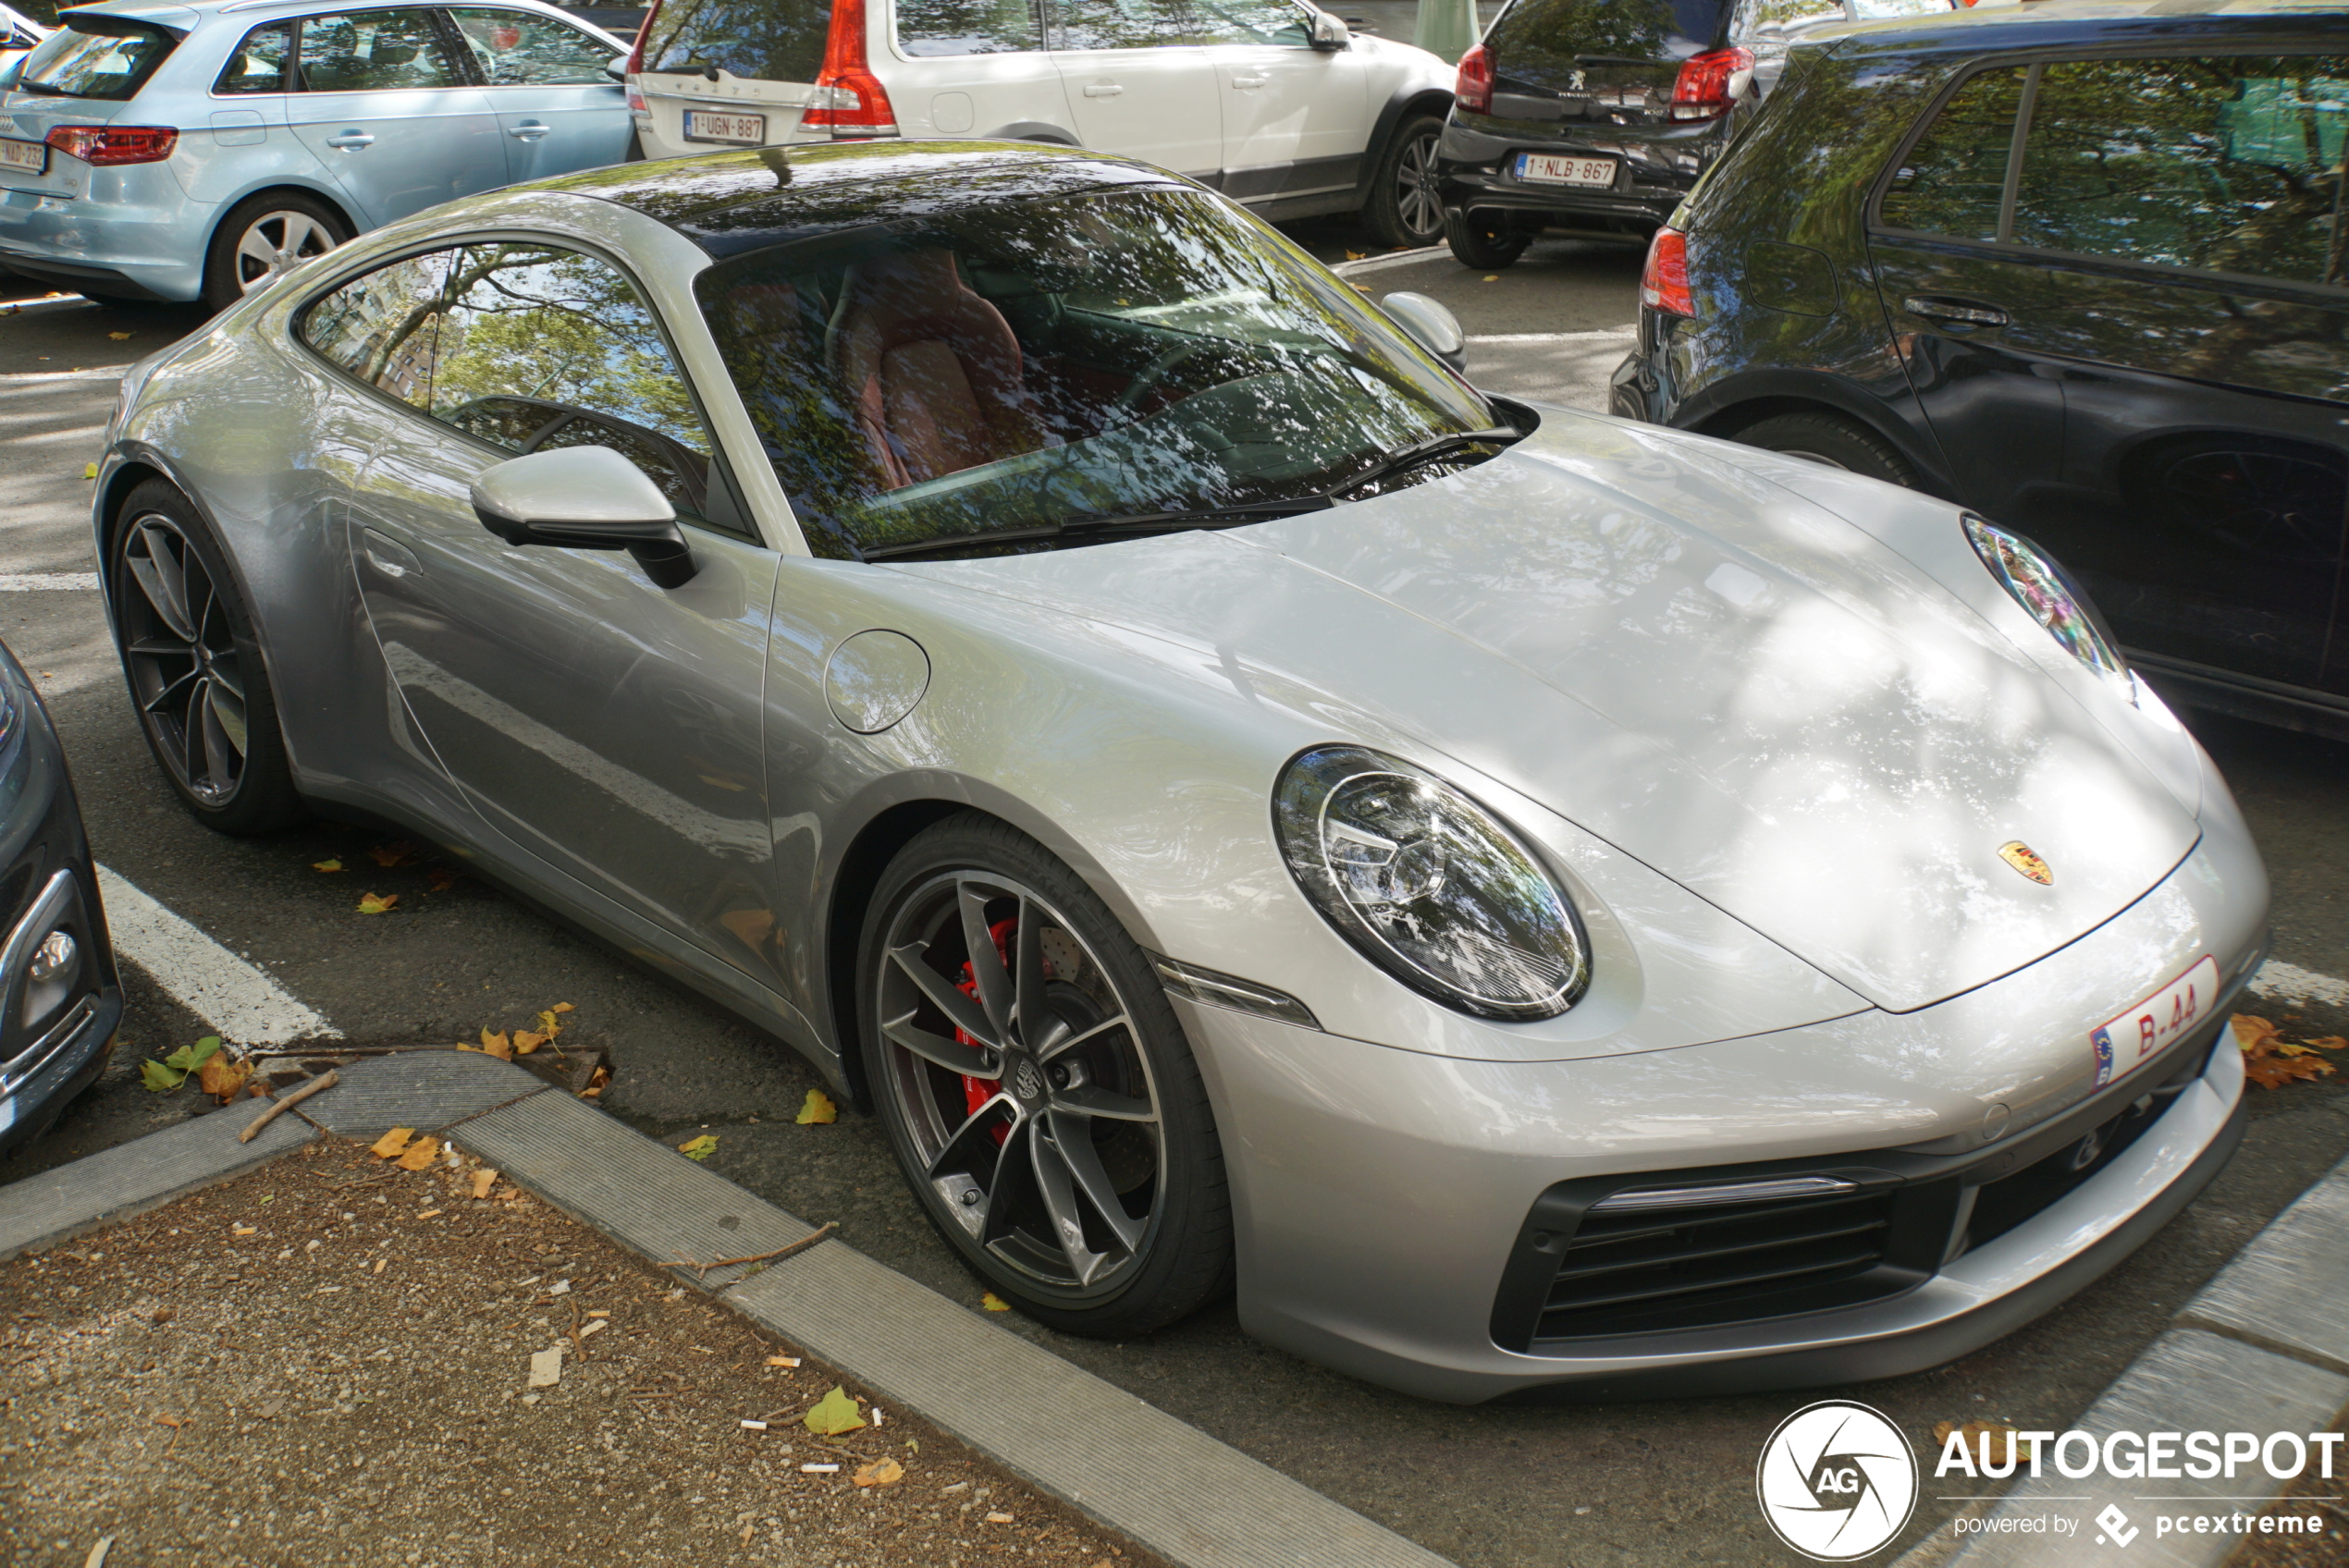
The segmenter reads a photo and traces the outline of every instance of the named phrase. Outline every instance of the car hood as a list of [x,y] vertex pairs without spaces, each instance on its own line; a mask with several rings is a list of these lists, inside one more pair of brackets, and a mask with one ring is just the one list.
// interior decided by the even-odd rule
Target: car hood
[[[1255,700],[1317,716],[1334,739],[1416,742],[1519,790],[1759,930],[1883,1009],[1907,1011],[1984,984],[2070,942],[2134,901],[2187,855],[2199,834],[2193,813],[2069,692],[1972,608],[1867,533],[1700,441],[1552,410],[1540,432],[1476,469],[1332,511],[1218,533],[906,570],[1162,636],[1205,657],[1191,668]],[[2000,856],[2018,841],[2045,859],[2054,881],[2042,887]],[[1946,508],[1888,494],[1887,506]]]

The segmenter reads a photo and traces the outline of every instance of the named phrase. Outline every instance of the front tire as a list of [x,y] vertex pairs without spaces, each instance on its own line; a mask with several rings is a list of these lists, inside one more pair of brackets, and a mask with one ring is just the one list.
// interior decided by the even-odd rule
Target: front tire
[[1063,1331],[1114,1339],[1147,1332],[1184,1317],[1228,1289],[1232,1266],[1230,1203],[1214,1121],[1199,1069],[1150,961],[1097,896],[1039,845],[992,817],[968,812],[935,825],[910,841],[883,873],[863,932],[858,962],[859,1030],[870,1090],[906,1179],[939,1233],[995,1292],[1036,1319]]
[[113,598],[117,647],[148,743],[167,781],[200,822],[224,834],[250,837],[299,822],[307,815],[291,778],[267,677],[245,607],[212,531],[180,492],[160,480],[137,485],[127,499],[109,545],[107,588]]
[[1916,487],[1915,472],[1887,439],[1856,422],[1825,411],[1775,415],[1736,432],[1733,440],[1909,488]]
[[203,301],[215,312],[224,311],[249,294],[270,285],[293,266],[347,242],[353,235],[346,221],[324,202],[295,190],[263,192],[234,207],[216,228],[206,256]]
[[1382,155],[1361,215],[1366,229],[1383,245],[1417,248],[1433,245],[1444,236],[1444,212],[1436,173],[1436,150],[1445,122],[1443,116],[1425,114],[1408,116],[1396,128]]
[[1445,241],[1456,258],[1462,265],[1478,270],[1498,270],[1513,264],[1531,244],[1530,233],[1497,224],[1494,220],[1447,209],[1444,221]]

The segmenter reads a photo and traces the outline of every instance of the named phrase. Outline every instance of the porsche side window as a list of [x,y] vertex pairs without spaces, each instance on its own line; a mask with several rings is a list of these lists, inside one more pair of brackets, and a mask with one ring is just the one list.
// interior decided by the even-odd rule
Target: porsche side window
[[439,314],[457,250],[448,250],[403,259],[356,278],[314,301],[301,316],[298,331],[308,346],[346,372],[420,409],[427,408],[438,337]]
[[1881,200],[1878,217],[1886,227],[1986,241],[1998,240],[2005,175],[2026,72],[2025,67],[1986,71],[1967,80],[1939,112],[1898,170]]
[[433,416],[481,439],[520,453],[547,446],[603,445],[635,461],[682,510],[701,510],[712,444],[650,311],[619,271],[596,258],[541,245],[508,243],[468,248],[449,277],[434,353],[428,407]]
[[2064,61],[2043,67],[2018,187],[2012,238],[2017,244],[2173,266],[2245,274],[2294,282],[2340,284],[2345,280],[2342,163],[2349,134],[2349,55]]
[[894,9],[900,52],[914,57],[954,56],[998,53],[1039,51],[1043,46],[1041,20],[1038,0],[901,0]]
[[615,59],[610,48],[583,31],[548,18],[510,10],[457,7],[449,12],[475,58],[485,81],[490,85],[580,85],[609,83],[606,68]]

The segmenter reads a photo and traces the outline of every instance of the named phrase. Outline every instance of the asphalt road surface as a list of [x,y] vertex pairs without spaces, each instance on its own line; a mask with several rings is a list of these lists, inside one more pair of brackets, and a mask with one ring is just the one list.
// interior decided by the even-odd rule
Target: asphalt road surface
[[[719,1135],[712,1168],[811,1220],[837,1220],[854,1246],[975,1307],[980,1289],[929,1231],[896,1173],[877,1122],[850,1111],[830,1127],[793,1124],[814,1073],[771,1040],[598,943],[469,878],[433,892],[431,862],[383,870],[369,856],[379,836],[326,824],[261,840],[224,840],[189,822],[160,780],[136,729],[94,593],[25,575],[91,572],[83,465],[96,455],[118,367],[201,325],[197,312],[52,300],[0,318],[0,631],[36,675],[65,737],[98,856],[117,874],[255,966],[355,1042],[454,1042],[568,1000],[572,1038],[608,1047],[618,1070],[603,1106],[653,1136]],[[1011,1316],[995,1319],[1456,1560],[1482,1568],[1794,1562],[1767,1535],[1752,1502],[1753,1464],[1770,1428],[1814,1394],[1576,1407],[1456,1409],[1427,1404],[1350,1381],[1248,1341],[1226,1305],[1143,1341],[1117,1344],[1066,1339]],[[1852,1390],[1921,1435],[1936,1421],[1999,1417],[2027,1427],[2063,1429],[2245,1239],[2349,1148],[2349,1095],[2320,1084],[2257,1094],[2246,1147],[2207,1195],[2116,1272],[2043,1320],[1949,1367]],[[1557,241],[1491,280],[1440,259],[1363,275],[1372,292],[1418,288],[1449,302],[1470,334],[1472,374],[1495,388],[1594,409],[1628,338],[1637,252]],[[2349,975],[2349,748],[2220,720],[2194,721],[2233,782],[2275,875],[2278,957],[2324,975]],[[139,1087],[135,1062],[205,1034],[208,1025],[131,965],[125,1047],[107,1080],[0,1177],[11,1180],[193,1114],[191,1095],[154,1096]],[[1367,247],[1339,225],[1300,226],[1297,237],[1327,257]],[[352,907],[363,891],[400,894],[396,913],[366,918]],[[1906,1538],[1914,1539],[1957,1505],[1927,1496]],[[2334,1033],[2349,1019],[2314,1007],[2301,1027]],[[43,292],[0,279],[0,307]]]

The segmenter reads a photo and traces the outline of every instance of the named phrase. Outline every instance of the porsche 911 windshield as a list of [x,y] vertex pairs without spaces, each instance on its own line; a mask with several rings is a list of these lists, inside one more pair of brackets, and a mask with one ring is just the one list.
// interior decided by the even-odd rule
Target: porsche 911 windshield
[[1199,192],[1160,190],[1034,199],[971,215],[903,221],[756,251],[712,268],[697,281],[698,297],[782,484],[819,553],[872,557],[1000,553],[1153,530],[1252,520],[1431,476],[1488,456],[1507,435],[1480,400],[1364,301],[1248,221]]

